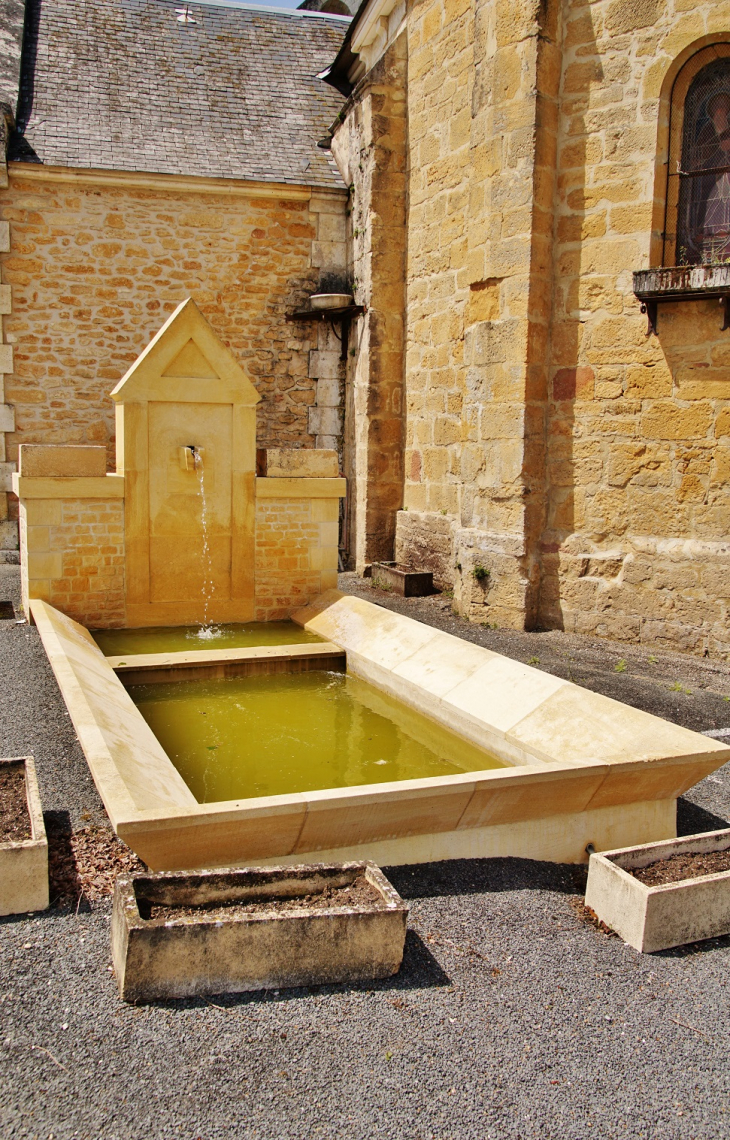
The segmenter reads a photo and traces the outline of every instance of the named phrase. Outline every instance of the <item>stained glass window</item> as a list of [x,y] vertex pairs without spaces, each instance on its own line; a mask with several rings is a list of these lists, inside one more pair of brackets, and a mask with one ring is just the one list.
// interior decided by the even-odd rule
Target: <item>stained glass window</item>
[[701,264],[730,262],[730,58],[717,60],[703,68],[692,82],[685,101],[683,138],[678,209],[677,264]]

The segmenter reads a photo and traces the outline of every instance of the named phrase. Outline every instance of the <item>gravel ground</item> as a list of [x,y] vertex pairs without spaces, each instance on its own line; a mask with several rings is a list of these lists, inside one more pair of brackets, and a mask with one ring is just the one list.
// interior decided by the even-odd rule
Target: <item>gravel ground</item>
[[[391,869],[390,878],[412,907],[403,970],[389,982],[128,1006],[118,1000],[109,954],[110,903],[104,901],[0,920],[0,1137],[96,1140],[184,1140],[391,1137],[395,1140],[524,1138],[584,1140],[588,1137],[710,1140],[730,1136],[730,1059],[727,1032],[730,937],[645,957],[587,923],[581,908],[582,869],[505,858]],[[35,754],[45,807],[78,829],[105,818],[34,629],[0,621],[0,755]],[[597,642],[572,645],[563,635],[522,635],[484,630],[478,636],[502,634],[501,650],[526,660],[535,655],[524,639],[540,637],[542,667],[557,667],[566,651],[587,671],[594,653],[590,687],[599,687],[601,653],[608,661],[614,647]],[[730,818],[730,774],[723,769],[685,797],[683,830],[704,829]],[[704,677],[711,709],[730,681],[730,669],[665,654],[684,677]],[[16,588],[17,568],[0,567],[0,600]],[[689,697],[674,715],[700,716],[701,703]],[[721,728],[722,705],[699,727]],[[632,660],[635,705],[643,676]],[[433,623],[453,621],[432,602]]]

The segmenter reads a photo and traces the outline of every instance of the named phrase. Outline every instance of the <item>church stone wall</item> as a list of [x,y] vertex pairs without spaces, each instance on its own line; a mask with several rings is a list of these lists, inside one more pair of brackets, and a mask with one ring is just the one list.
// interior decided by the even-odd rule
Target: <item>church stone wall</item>
[[[493,0],[425,0],[412,8],[408,29],[410,177],[409,184],[408,329],[406,383],[405,509],[398,517],[398,558],[412,561],[431,535],[438,554],[437,581],[453,583],[456,607],[473,618],[517,626],[534,619],[539,581],[537,541],[544,513],[544,417],[549,316],[549,246],[554,178],[555,99],[558,73],[555,44],[537,20],[537,5],[523,1],[506,5]],[[448,519],[452,536],[450,551],[443,532]]]
[[406,100],[407,62],[406,33],[396,39],[354,93],[334,132],[331,149],[346,183],[351,187],[350,237],[349,257],[356,302],[365,306],[366,312],[353,326],[345,419],[346,471],[353,491],[349,500],[349,555],[359,571],[373,561],[393,558],[396,512],[403,503],[403,384],[405,321],[406,197]]
[[405,476],[404,509],[398,514],[396,555],[401,561],[426,562],[454,593],[455,607],[474,619],[504,625],[557,627],[715,655],[730,656],[730,332],[721,332],[722,315],[716,300],[661,306],[657,338],[650,335],[632,290],[632,272],[655,264],[657,154],[668,109],[663,90],[683,57],[714,38],[730,41],[730,3],[677,0],[546,1],[422,0],[411,7],[408,20],[409,184]]
[[[12,310],[12,290],[0,268],[0,563],[15,563],[19,560],[18,541],[18,520],[17,503],[10,500],[9,494],[14,464],[8,461],[6,442],[6,433],[13,431],[15,426],[15,410],[7,401],[5,390],[5,379],[13,370],[13,350],[7,339],[7,319]],[[0,194],[8,184],[7,165],[5,160],[8,125],[0,104]],[[9,224],[0,220],[0,254],[10,252],[10,235]],[[9,48],[11,57],[14,52]]]
[[[160,325],[184,298],[191,295],[246,369],[263,398],[259,410],[259,446],[341,448],[344,375],[339,341],[325,323],[286,323],[285,314],[303,306],[322,278],[346,274],[345,193],[295,188],[278,198],[213,186],[174,188],[91,184],[83,180],[53,181],[45,172],[11,166],[9,186],[0,190],[0,275],[12,291],[12,312],[3,317],[6,344],[0,345],[0,364],[14,354],[5,374],[5,397],[15,418],[0,419],[0,443],[6,447],[7,487],[20,443],[90,443],[106,445],[111,469],[114,458],[114,411],[108,394]],[[1,243],[9,229],[8,247]]]
[[730,332],[721,332],[722,316],[717,300],[660,305],[657,336],[647,336],[647,321],[632,293],[632,271],[657,264],[652,247],[652,227],[663,229],[662,203],[655,209],[655,159],[667,160],[660,144],[668,113],[667,89],[680,60],[713,37],[730,41],[730,3],[702,3],[608,0],[590,5],[566,4],[562,34],[561,106],[553,270],[554,280],[547,475],[550,503],[543,545],[542,624],[715,655],[730,655]]

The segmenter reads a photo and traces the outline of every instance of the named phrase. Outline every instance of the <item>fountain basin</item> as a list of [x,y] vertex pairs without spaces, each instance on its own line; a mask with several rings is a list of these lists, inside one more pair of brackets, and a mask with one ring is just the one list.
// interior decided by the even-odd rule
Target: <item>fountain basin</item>
[[[505,766],[448,775],[206,803],[198,803],[88,631],[44,602],[34,601],[31,609],[97,786],[116,831],[154,871],[268,863],[273,864],[370,859],[382,865],[465,857],[514,856],[585,863],[588,843],[600,850],[675,837],[677,796],[730,759],[729,747],[369,603],[331,591],[292,616],[300,626],[324,639],[326,646],[295,646],[291,652],[317,651],[345,656],[347,671],[499,760]],[[157,679],[164,679],[165,660],[154,662]]]

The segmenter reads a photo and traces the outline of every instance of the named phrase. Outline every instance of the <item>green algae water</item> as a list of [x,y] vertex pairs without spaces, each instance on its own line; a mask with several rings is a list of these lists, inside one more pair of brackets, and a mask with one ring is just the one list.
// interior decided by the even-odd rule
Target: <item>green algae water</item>
[[178,627],[158,627],[92,631],[93,637],[105,656],[112,656],[216,649],[245,648],[260,646],[313,643],[323,641],[320,637],[301,628],[291,621],[279,621],[212,625],[206,628],[198,626]]
[[128,692],[197,800],[202,803],[451,775],[505,766],[500,761],[368,684],[344,673],[319,670],[296,674],[274,674],[222,680],[176,682],[131,686]]

